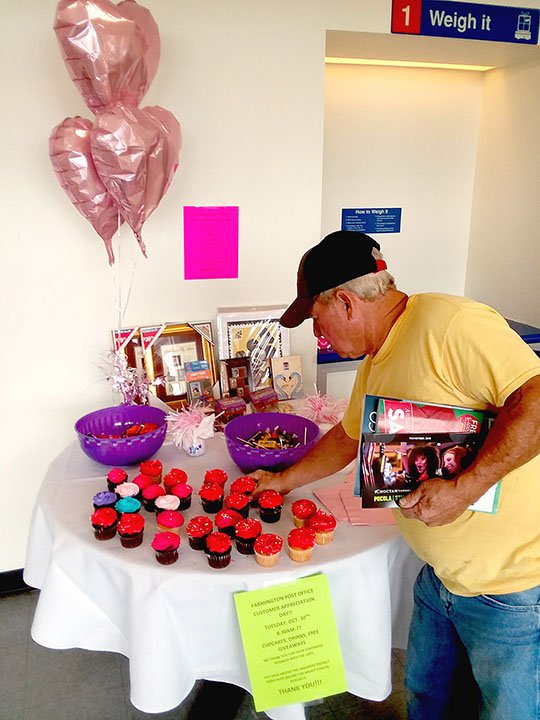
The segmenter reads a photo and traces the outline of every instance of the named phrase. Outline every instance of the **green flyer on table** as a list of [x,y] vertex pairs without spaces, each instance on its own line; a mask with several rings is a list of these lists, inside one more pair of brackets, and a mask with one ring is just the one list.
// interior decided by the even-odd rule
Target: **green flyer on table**
[[317,574],[294,581],[252,591],[235,593],[235,602],[256,711],[293,703],[307,702],[347,691],[347,685],[327,576]]

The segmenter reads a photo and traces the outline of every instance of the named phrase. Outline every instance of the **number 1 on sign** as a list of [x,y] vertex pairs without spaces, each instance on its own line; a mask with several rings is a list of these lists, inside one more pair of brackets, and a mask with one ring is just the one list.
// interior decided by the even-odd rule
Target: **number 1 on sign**
[[393,0],[392,9],[392,21],[391,32],[395,33],[420,34],[421,24],[422,0]]

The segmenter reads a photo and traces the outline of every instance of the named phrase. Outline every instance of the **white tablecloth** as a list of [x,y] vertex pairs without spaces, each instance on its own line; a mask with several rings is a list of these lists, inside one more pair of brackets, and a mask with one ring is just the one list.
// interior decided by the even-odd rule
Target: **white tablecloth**
[[[135,549],[123,549],[118,538],[103,543],[95,540],[89,519],[94,493],[105,488],[108,468],[87,458],[74,442],[50,466],[37,498],[30,532],[24,577],[27,584],[41,590],[32,627],[33,640],[49,648],[80,648],[121,653],[129,658],[132,704],[148,713],[165,712],[175,707],[187,696],[197,679],[227,682],[251,690],[233,598],[235,592],[255,589],[323,571],[328,577],[350,693],[372,700],[383,700],[391,691],[391,647],[405,647],[412,606],[412,584],[421,564],[403,542],[395,527],[360,527],[339,523],[332,544],[315,547],[311,561],[301,564],[292,562],[285,549],[277,566],[269,570],[258,565],[253,556],[243,556],[233,549],[232,562],[226,569],[210,569],[205,554],[190,548],[183,528],[179,562],[165,567],[156,562],[150,543],[156,529],[153,515],[142,511],[147,520],[143,545]],[[192,507],[183,513],[186,520],[203,512],[196,492],[206,469],[219,467],[227,471],[231,480],[242,474],[229,458],[222,435],[207,442],[207,454],[193,459],[171,444],[165,444],[155,457],[162,460],[165,473],[173,466],[185,469],[194,488]],[[289,506],[298,497],[313,497],[309,485],[286,496],[281,521],[263,528],[285,537],[293,525]],[[290,705],[265,711],[275,720],[298,720],[305,717],[302,705]],[[344,481],[340,474],[317,483],[323,485]],[[137,467],[126,467],[131,480],[138,473]]]

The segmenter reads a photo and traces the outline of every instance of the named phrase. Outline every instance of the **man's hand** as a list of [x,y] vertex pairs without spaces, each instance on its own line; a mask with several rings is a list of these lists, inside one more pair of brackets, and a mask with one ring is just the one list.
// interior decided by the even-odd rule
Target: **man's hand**
[[466,510],[471,501],[462,491],[455,480],[437,479],[431,479],[421,483],[419,487],[400,499],[399,504],[403,517],[420,520],[430,527],[441,526],[452,522]]
[[255,500],[264,490],[274,490],[284,495],[291,489],[287,487],[285,476],[285,473],[274,473],[263,470],[257,470],[249,474],[257,482],[257,486],[252,494]]

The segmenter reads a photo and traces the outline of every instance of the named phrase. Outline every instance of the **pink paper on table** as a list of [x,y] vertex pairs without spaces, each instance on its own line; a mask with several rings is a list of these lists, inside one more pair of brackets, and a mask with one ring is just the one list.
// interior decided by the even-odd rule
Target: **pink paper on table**
[[343,482],[342,484],[316,489],[313,492],[316,497],[324,504],[328,511],[332,513],[338,522],[349,522],[349,517],[344,505],[340,494],[345,485]]
[[238,254],[239,210],[238,206],[218,206],[212,207],[184,206],[184,276],[185,280],[202,279],[217,279],[238,278]]
[[353,494],[353,489],[349,486],[341,489],[341,499],[346,510],[351,524],[356,525],[394,525],[395,522],[392,511],[388,508],[363,508],[361,498]]

